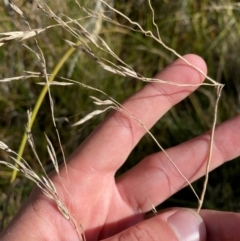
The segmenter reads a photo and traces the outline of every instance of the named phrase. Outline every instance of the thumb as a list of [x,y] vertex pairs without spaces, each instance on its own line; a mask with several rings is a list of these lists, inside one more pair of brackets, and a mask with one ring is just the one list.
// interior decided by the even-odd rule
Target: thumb
[[206,230],[205,225],[201,217],[194,211],[190,209],[172,209],[157,215],[153,217],[143,221],[135,225],[112,237],[105,240],[106,241],[138,241],[142,240],[147,241],[206,241]]

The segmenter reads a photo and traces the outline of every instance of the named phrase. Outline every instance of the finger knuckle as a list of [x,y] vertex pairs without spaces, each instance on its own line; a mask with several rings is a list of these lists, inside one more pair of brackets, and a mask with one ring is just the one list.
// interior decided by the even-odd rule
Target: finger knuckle
[[130,228],[121,233],[119,237],[119,241],[142,241],[151,240],[155,240],[150,230],[143,225],[137,225],[135,226]]

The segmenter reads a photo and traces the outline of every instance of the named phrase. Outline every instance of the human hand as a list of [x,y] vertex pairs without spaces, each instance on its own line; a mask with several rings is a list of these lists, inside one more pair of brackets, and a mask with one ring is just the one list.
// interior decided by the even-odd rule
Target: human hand
[[[51,174],[51,178],[61,199],[75,219],[77,223],[83,225],[87,241],[103,240],[110,241],[122,240],[127,241],[147,240],[167,241],[171,240],[188,241],[235,241],[239,240],[240,234],[239,226],[240,220],[239,214],[201,210],[200,216],[192,210],[184,209],[174,209],[163,212],[149,219],[145,219],[145,213],[152,209],[151,203],[156,206],[186,185],[186,181],[181,177],[172,164],[168,160],[163,152],[159,152],[146,157],[136,166],[118,178],[114,177],[117,170],[124,162],[134,147],[145,133],[144,129],[135,121],[119,112],[113,112],[85,141],[68,160],[67,164],[68,174],[68,179],[63,165],[60,170],[61,180],[57,174]],[[31,240],[79,240],[77,234],[71,225],[59,211],[54,203],[45,196],[39,189],[35,189],[16,217],[0,236],[0,241]],[[151,83],[124,102],[123,106],[140,119],[148,129],[174,105],[191,93],[196,87],[181,87]],[[205,174],[205,166],[210,136],[209,132],[175,147],[168,149],[168,153],[188,180],[193,181]],[[216,128],[211,169],[213,169],[227,161],[236,157],[240,154],[240,115]],[[156,77],[178,83],[198,84],[203,81],[202,75],[192,68],[188,66],[181,60],[177,60],[160,73]],[[184,57],[190,62],[206,72],[206,65],[198,56],[188,55]]]

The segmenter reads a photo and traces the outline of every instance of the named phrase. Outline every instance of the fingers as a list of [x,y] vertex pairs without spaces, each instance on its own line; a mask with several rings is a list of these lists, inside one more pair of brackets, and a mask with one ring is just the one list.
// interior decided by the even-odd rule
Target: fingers
[[240,236],[240,231],[239,227],[240,223],[240,213],[223,212],[207,210],[203,210],[199,213],[203,219],[206,226],[207,234],[207,241],[238,241]]
[[[121,166],[134,147],[145,133],[145,130],[134,120],[118,112],[114,112],[93,132],[74,154],[70,159],[70,166],[74,168],[75,170],[80,168],[102,173],[110,173],[114,174],[117,169]],[[174,105],[191,93],[191,92],[197,88],[192,86],[182,87],[156,83],[152,83],[147,85],[140,91],[124,102],[123,106],[132,114],[142,121],[142,122],[149,130],[159,118]],[[203,76],[180,59],[179,59],[156,76],[156,77],[163,80],[179,83],[194,84],[200,84],[203,80]],[[200,57],[193,55],[188,55],[184,57],[194,65],[206,72],[206,65]]]
[[[186,185],[186,182],[166,157],[163,152],[160,152],[147,157],[135,167],[120,177],[117,181],[118,188],[123,197],[134,210],[139,210],[146,212],[152,208],[151,203],[154,207]],[[210,132],[209,132],[166,151],[187,179],[191,182],[205,174],[206,162],[208,156],[209,146]],[[225,162],[234,158],[240,155],[240,114],[234,118],[225,122],[216,128],[213,149],[213,154],[211,162],[211,170],[217,167]]]
[[103,241],[137,241],[141,240],[148,241],[164,241],[168,240],[181,241],[206,241],[206,233],[205,226],[202,219],[198,214],[191,210],[185,209],[177,209],[173,210],[170,210],[163,213],[155,216],[136,225],[112,237]]

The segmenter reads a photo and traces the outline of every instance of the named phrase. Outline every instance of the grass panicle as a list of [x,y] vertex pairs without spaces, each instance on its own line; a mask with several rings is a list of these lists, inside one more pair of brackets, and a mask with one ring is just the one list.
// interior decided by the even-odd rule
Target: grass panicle
[[[42,21],[32,28],[27,16],[17,5],[9,0],[9,6],[23,22],[25,30],[9,31],[0,33],[0,45],[1,49],[11,45],[19,45],[29,56],[33,56],[37,64],[31,69],[24,68],[21,74],[0,79],[0,84],[9,84],[22,81],[34,81],[39,86],[43,86],[32,112],[28,111],[28,119],[27,126],[17,153],[10,149],[4,142],[0,140],[0,149],[9,155],[12,162],[0,161],[4,165],[13,170],[11,182],[15,181],[18,171],[38,186],[46,196],[54,202],[63,216],[69,221],[81,240],[85,241],[84,229],[88,228],[76,222],[73,215],[69,211],[67,207],[61,200],[54,185],[48,176],[43,164],[41,157],[39,157],[32,130],[34,123],[47,94],[52,126],[55,134],[54,138],[48,132],[44,132],[47,152],[51,163],[59,177],[59,155],[63,161],[68,176],[64,147],[58,125],[56,120],[66,120],[71,123],[71,128],[77,128],[81,125],[85,125],[95,117],[111,110],[118,111],[137,122],[148,134],[158,148],[162,151],[191,189],[198,201],[198,212],[201,210],[207,189],[208,184],[215,130],[217,122],[220,99],[224,84],[215,80],[185,59],[182,54],[169,44],[165,44],[165,36],[164,27],[159,26],[159,19],[154,10],[154,6],[150,0],[147,1],[149,9],[147,24],[143,26],[121,10],[117,8],[118,4],[114,1],[108,1],[100,0],[93,3],[90,8],[75,0],[71,1],[81,14],[81,17],[53,11],[51,6],[37,1],[33,1],[38,10],[38,14],[49,20],[49,24],[45,26]],[[202,92],[205,97],[208,96],[214,108],[209,112],[212,113],[211,131],[204,183],[200,194],[184,175],[157,139],[152,131],[148,130],[144,123],[136,116],[119,103],[116,99],[98,85],[88,84],[85,80],[84,73],[91,77],[91,71],[84,67],[77,73],[78,79],[71,77],[77,67],[77,63],[87,61],[88,65],[96,66],[97,71],[133,81],[129,84],[126,80],[126,85],[133,83],[137,86],[143,82],[149,83],[153,82],[162,85],[173,85],[182,88],[189,86],[204,87]],[[160,51],[155,47],[142,46],[152,40],[151,45],[161,46],[165,52],[159,54],[169,61],[172,59],[171,55],[182,59],[187,65],[196,70],[207,80],[200,84],[190,84],[186,83],[178,84],[168,80],[152,78],[139,68],[134,68],[134,61],[129,61],[124,52],[125,48],[129,51],[129,46],[122,46],[123,52],[117,50],[108,38],[110,30],[128,35],[135,39],[141,40],[142,44],[138,46],[138,50],[143,51],[147,49],[154,55]],[[76,113],[72,114],[73,118],[69,121],[69,117],[60,117],[60,112],[56,115],[55,87],[59,89],[72,86],[79,87],[95,93],[87,96],[98,108],[90,111],[78,120]],[[60,46],[64,45],[65,53],[57,64],[49,65],[51,54],[45,54],[46,50],[43,43],[54,44],[47,38],[55,31],[61,31],[64,35],[56,37],[60,42]],[[24,150],[27,142],[28,142],[43,175],[37,174],[23,157]],[[201,10],[213,12],[225,10],[230,11],[232,18],[231,24],[236,23],[232,11],[239,10],[239,4],[223,5],[210,4],[212,5],[205,7]],[[201,119],[200,103],[192,94],[190,101]],[[218,41],[226,35],[227,29],[218,35]],[[210,88],[215,89],[217,93],[215,97],[209,92]],[[185,15],[178,21],[191,21]],[[132,1],[129,1],[126,10],[134,6]],[[218,69],[219,76],[223,71],[221,65]],[[153,212],[157,211],[149,199]],[[64,67],[69,62],[69,72]],[[193,22],[199,17],[193,15]],[[207,25],[202,18],[202,26]],[[173,22],[165,23],[170,26]],[[64,76],[67,71],[69,76]],[[191,8],[197,8],[194,4]],[[75,54],[75,58],[69,58]],[[220,42],[215,42],[216,46]],[[55,54],[55,49],[51,52]],[[212,32],[211,28],[207,30]],[[55,143],[57,143],[58,152]]]

